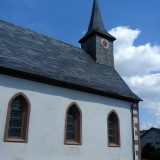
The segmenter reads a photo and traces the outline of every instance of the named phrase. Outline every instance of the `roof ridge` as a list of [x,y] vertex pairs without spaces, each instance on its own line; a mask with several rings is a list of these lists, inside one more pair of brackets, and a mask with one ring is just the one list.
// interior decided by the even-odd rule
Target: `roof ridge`
[[92,12],[89,25],[87,32],[79,41],[79,43],[81,43],[85,41],[87,39],[93,34],[99,34],[104,36],[105,37],[109,38],[113,41],[117,39],[116,38],[110,34],[109,34],[105,28],[102,18],[100,9],[99,5],[98,0],[94,0],[93,3]]

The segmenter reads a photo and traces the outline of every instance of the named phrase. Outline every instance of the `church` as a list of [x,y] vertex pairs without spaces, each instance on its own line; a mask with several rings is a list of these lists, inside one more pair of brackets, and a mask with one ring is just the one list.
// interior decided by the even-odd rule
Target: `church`
[[115,69],[114,66],[114,55],[113,46],[116,38],[108,33],[105,28],[101,15],[98,0],[94,0],[91,17],[87,33],[79,41],[81,48],[76,47],[22,27],[0,20],[0,160],[99,160],[141,160],[141,153],[139,123],[139,102],[142,101],[137,95],[133,93]]

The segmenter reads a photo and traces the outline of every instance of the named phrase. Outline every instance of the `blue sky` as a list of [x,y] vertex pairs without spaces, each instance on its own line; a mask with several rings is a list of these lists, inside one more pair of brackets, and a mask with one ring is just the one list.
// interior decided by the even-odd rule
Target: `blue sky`
[[[48,35],[67,42],[70,43],[76,43],[81,37],[83,31],[87,29],[90,17],[92,6],[92,0],[56,0],[50,1],[52,0],[0,0],[0,18],[2,19],[16,24]],[[159,18],[160,12],[159,8],[160,4],[160,0],[111,0],[113,1],[105,0],[99,0],[99,2],[105,26],[106,26],[107,30],[117,26],[129,26],[134,29],[138,28],[143,31],[140,36],[136,43],[137,44],[150,42],[154,44],[159,43],[159,36],[158,32],[160,27],[160,22]]]
[[[115,64],[117,61],[117,69],[130,87],[132,88],[134,92],[141,96],[144,102],[140,104],[140,112],[141,128],[146,129],[152,126],[160,127],[160,123],[157,122],[160,120],[160,102],[158,98],[158,92],[160,96],[160,81],[158,76],[160,76],[160,64],[158,67],[158,59],[160,61],[160,21],[160,0],[155,0],[99,0],[100,7],[102,16],[106,29],[118,38],[115,44]],[[91,14],[93,0],[45,0],[0,0],[0,19],[27,28],[73,45],[79,46],[78,41],[84,34],[87,30]],[[122,46],[124,53],[118,51]],[[126,64],[127,67],[121,67]],[[125,55],[124,59],[121,58]],[[135,58],[139,57],[139,59]]]

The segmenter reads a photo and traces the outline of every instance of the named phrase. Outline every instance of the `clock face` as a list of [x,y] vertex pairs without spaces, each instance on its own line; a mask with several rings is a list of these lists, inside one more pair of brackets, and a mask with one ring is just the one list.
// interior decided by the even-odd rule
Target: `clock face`
[[101,39],[101,45],[106,49],[108,49],[109,45],[109,42],[105,39]]

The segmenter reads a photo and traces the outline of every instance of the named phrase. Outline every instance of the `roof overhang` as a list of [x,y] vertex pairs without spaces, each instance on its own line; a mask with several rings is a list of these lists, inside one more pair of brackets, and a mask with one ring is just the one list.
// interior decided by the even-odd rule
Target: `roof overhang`
[[85,36],[77,42],[82,43],[87,40],[92,36],[94,35],[98,35],[102,37],[106,38],[112,41],[115,41],[117,39],[108,33],[105,33],[97,31],[98,30],[93,30],[93,31],[89,33],[88,31]]
[[70,89],[81,91],[89,93],[103,96],[117,99],[125,101],[140,103],[138,102],[143,101],[140,99],[134,99],[129,97],[125,97],[117,94],[106,92],[105,92],[95,89],[87,87],[86,87],[72,83],[68,83],[63,81],[56,80],[48,78],[38,75],[25,72],[12,69],[0,66],[0,74],[2,74],[15,77],[20,78],[37,82],[42,83],[43,83],[56,86],[65,88]]

